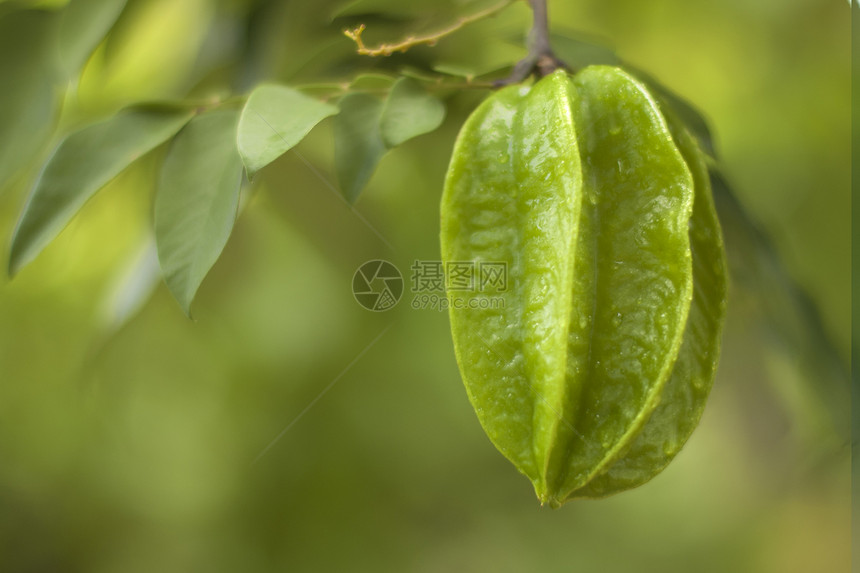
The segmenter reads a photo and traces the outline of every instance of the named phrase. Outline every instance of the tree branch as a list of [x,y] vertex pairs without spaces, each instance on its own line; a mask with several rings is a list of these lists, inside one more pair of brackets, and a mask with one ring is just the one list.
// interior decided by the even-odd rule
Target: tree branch
[[546,0],[528,0],[533,12],[533,26],[528,38],[529,48],[529,55],[515,65],[510,76],[495,83],[496,87],[520,83],[533,74],[540,78],[550,74],[558,69],[570,69],[567,65],[556,56],[552,50],[549,37],[548,14]]
[[361,36],[365,29],[364,23],[352,30],[344,30],[344,34],[356,43],[358,54],[374,57],[381,56],[389,56],[396,52],[404,52],[412,47],[423,44],[433,45],[443,37],[450,35],[469,24],[494,14],[512,4],[514,0],[502,0],[502,1],[484,10],[460,18],[449,26],[436,32],[421,36],[410,36],[396,43],[382,44],[376,47],[367,47],[363,42]]

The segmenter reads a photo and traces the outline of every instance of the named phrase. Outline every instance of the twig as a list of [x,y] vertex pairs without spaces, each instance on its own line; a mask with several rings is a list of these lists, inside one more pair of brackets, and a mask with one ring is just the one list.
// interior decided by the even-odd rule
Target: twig
[[467,25],[474,22],[492,15],[512,4],[516,0],[503,0],[497,4],[486,9],[460,18],[448,27],[433,33],[421,36],[411,35],[396,43],[384,44],[371,48],[364,44],[361,36],[365,29],[364,23],[352,30],[344,30],[344,34],[356,43],[358,54],[374,57],[383,56],[389,56],[396,52],[405,52],[410,48],[421,44],[435,45],[438,40],[452,34]]
[[548,15],[546,0],[529,0],[533,13],[533,26],[529,36],[529,55],[515,65],[509,77],[496,82],[495,86],[504,86],[522,82],[530,75],[534,74],[541,78],[559,69],[570,69],[567,65],[556,56],[552,50],[549,38]]

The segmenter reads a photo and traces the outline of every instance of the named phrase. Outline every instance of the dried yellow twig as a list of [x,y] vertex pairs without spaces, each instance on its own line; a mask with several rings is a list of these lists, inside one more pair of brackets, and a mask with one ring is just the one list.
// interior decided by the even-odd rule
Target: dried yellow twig
[[344,34],[356,43],[358,54],[374,57],[383,56],[389,56],[396,52],[405,52],[411,47],[423,44],[434,45],[438,40],[455,32],[471,23],[492,15],[512,4],[516,0],[503,0],[497,4],[473,14],[461,17],[448,27],[433,33],[421,36],[411,35],[396,43],[384,44],[372,48],[365,46],[361,36],[365,29],[364,23],[352,30],[344,30]]

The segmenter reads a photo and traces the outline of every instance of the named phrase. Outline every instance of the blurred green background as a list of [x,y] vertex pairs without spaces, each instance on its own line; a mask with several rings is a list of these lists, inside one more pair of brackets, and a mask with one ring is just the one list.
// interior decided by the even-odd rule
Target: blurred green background
[[[650,484],[605,500],[571,502],[560,510],[540,509],[529,483],[488,443],[469,404],[455,363],[446,313],[412,309],[410,292],[392,312],[371,313],[358,306],[351,294],[352,273],[368,259],[388,258],[407,275],[414,259],[438,260],[438,201],[451,148],[460,124],[487,91],[471,89],[452,94],[444,127],[388,154],[353,212],[333,191],[331,125],[325,121],[299,148],[302,157],[289,153],[259,175],[223,257],[206,279],[189,322],[163,285],[154,285],[149,233],[152,187],[159,153],[146,157],[97,196],[55,243],[17,277],[0,281],[0,570],[118,573],[184,571],[614,571],[799,573],[848,571],[850,561],[850,463],[845,370],[850,346],[850,10],[846,1],[796,0],[549,0],[552,28],[593,37],[695,104],[710,119],[725,174],[753,220],[768,233],[785,267],[821,310],[822,329],[773,322],[785,309],[765,310],[781,299],[770,282],[735,276],[720,371],[701,425],[673,464]],[[493,71],[524,56],[521,40],[531,22],[523,1],[432,46],[377,60],[359,57],[341,29],[366,22],[368,44],[439,27],[493,2],[440,1],[131,0],[78,78],[41,87],[32,106],[62,104],[61,114],[34,113],[33,133],[41,152],[28,155],[0,198],[0,228],[7,243],[33,175],[52,144],[38,133],[59,135],[135,101],[245,93],[261,79],[292,84],[350,78],[367,68]],[[38,51],[38,38],[16,24],[25,9],[61,10],[65,2],[0,2],[0,78]],[[743,258],[742,221],[725,221],[727,241]],[[1,79],[0,108],[15,90]]]

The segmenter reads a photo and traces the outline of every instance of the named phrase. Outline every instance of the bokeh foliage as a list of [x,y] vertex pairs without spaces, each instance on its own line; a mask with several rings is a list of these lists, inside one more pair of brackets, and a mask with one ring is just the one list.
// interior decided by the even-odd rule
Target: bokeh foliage
[[[371,314],[356,304],[349,290],[354,269],[371,258],[391,259],[407,277],[413,260],[438,260],[438,201],[455,132],[486,90],[445,91],[448,115],[441,129],[388,152],[354,209],[339,198],[332,158],[332,122],[326,119],[298,148],[262,170],[242,199],[245,207],[226,249],[201,289],[191,323],[158,280],[151,240],[152,189],[164,148],[145,157],[101,192],[35,262],[0,289],[0,569],[13,571],[468,570],[793,572],[846,570],[849,556],[849,472],[845,412],[850,319],[849,219],[850,136],[849,11],[847,3],[814,1],[550,0],[551,25],[559,35],[611,45],[620,57],[694,103],[710,120],[724,180],[730,182],[738,201],[722,211],[728,246],[736,250],[730,314],[718,378],[701,426],[671,468],[642,488],[603,501],[575,503],[555,512],[538,508],[528,482],[515,473],[484,437],[459,381],[445,313],[410,309],[410,294],[390,313]],[[137,101],[246,95],[257,83],[341,82],[368,71],[479,75],[499,71],[521,57],[530,14],[523,1],[438,43],[380,59],[361,58],[340,31],[364,22],[368,44],[438,28],[493,2],[220,0],[130,0],[115,24],[89,17],[59,19],[64,1],[3,0],[0,4],[0,126],[23,121],[25,138],[3,142],[0,161],[16,168],[0,197],[0,229],[9,237],[37,169],[60,136]],[[808,314],[783,297],[787,280],[812,298]],[[80,74],[72,73],[79,51],[96,46]],[[570,58],[596,62],[606,51],[570,51]],[[822,323],[812,330],[806,317],[820,313]],[[280,441],[258,456],[288,426]]]

